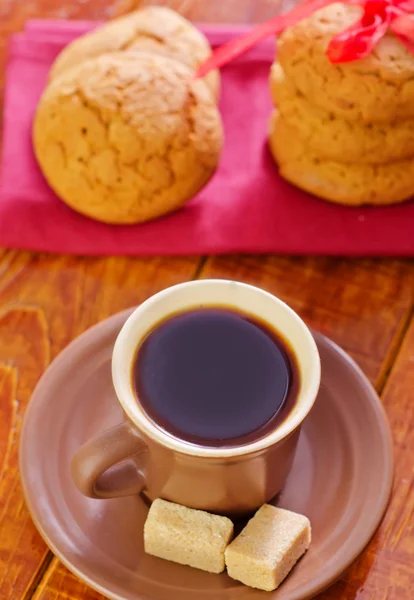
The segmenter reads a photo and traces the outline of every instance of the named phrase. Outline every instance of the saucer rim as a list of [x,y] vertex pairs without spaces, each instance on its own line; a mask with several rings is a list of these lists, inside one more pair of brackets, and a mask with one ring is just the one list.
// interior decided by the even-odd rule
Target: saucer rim
[[[386,460],[384,467],[382,486],[377,496],[375,516],[357,548],[350,555],[338,571],[326,578],[310,590],[306,595],[292,596],[291,600],[309,600],[325,590],[338,580],[341,576],[362,553],[373,538],[384,517],[390,501],[394,480],[394,454],[392,434],[386,411],[377,392],[362,370],[353,359],[337,344],[328,337],[312,328],[309,328],[317,344],[322,343],[339,356],[358,377],[361,386],[365,388],[367,399],[378,416],[376,422],[381,434]],[[65,355],[74,349],[85,337],[96,336],[102,328],[122,327],[122,324],[135,309],[135,307],[117,313],[91,326],[70,342],[54,359],[46,369],[39,380],[32,394],[25,413],[19,443],[19,467],[20,477],[24,498],[31,518],[37,530],[48,547],[66,568],[88,586],[110,600],[126,600],[125,596],[109,590],[97,583],[75,566],[54,543],[47,534],[32,505],[24,475],[25,468],[23,463],[25,432],[37,397],[41,397],[44,380],[59,367],[61,363],[66,362]],[[140,600],[147,600],[147,596],[143,595]],[[320,377],[323,382],[323,370]],[[202,591],[208,594],[209,590]]]

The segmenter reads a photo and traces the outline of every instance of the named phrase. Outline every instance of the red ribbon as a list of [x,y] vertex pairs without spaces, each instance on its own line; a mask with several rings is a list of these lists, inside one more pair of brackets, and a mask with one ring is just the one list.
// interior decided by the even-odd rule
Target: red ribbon
[[[414,53],[414,0],[349,0],[345,3],[362,6],[364,10],[362,17],[353,24],[331,40],[327,49],[327,55],[331,63],[341,63],[354,61],[366,57],[386,33],[388,29],[394,33],[413,55]],[[249,49],[262,40],[272,35],[277,35],[325,6],[332,4],[335,0],[306,0],[285,14],[279,15],[256,27],[246,34],[231,41],[216,49],[211,56],[197,70],[196,77],[203,77],[210,71],[221,67]]]

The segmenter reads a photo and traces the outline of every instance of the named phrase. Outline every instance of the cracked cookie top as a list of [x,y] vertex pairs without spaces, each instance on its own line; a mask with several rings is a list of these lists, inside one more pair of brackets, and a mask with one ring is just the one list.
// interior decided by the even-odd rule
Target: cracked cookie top
[[106,54],[85,62],[54,79],[45,91],[39,102],[33,128],[34,149],[39,164],[50,185],[63,200],[74,209],[92,218],[109,223],[136,223],[157,217],[176,209],[192,198],[209,179],[218,164],[222,142],[221,120],[214,100],[204,82],[192,79],[192,71],[175,60],[159,55],[152,55],[138,52],[129,54],[120,53]]
[[[86,60],[107,53],[122,51],[128,52],[137,51],[153,52],[174,58],[194,70],[211,55],[211,48],[205,36],[187,20],[174,11],[165,7],[153,6],[144,8],[109,22],[98,28],[76,39],[65,47],[56,59],[50,71],[49,78],[53,79],[68,69],[76,66]],[[215,98],[219,97],[219,73],[215,71],[206,76],[206,81]]]
[[387,33],[367,58],[348,63],[332,64],[326,56],[326,50],[331,39],[358,20],[362,14],[362,7],[340,3],[336,3],[319,10],[293,27],[286,30],[278,39],[278,58],[287,76],[291,78],[298,90],[310,101],[334,114],[350,120],[361,120],[365,122],[390,121],[414,117],[414,57],[393,33]]

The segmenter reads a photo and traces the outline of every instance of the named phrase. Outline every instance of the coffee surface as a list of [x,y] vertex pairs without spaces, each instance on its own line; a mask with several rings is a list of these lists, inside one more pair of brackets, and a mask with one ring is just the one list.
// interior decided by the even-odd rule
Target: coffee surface
[[291,405],[297,383],[298,374],[292,352],[280,336],[267,325],[251,316],[222,307],[196,309],[174,315],[159,323],[147,336],[137,351],[132,375],[138,401],[150,419],[163,429],[175,436],[186,441],[203,445],[229,446],[248,443],[269,433],[278,423]]

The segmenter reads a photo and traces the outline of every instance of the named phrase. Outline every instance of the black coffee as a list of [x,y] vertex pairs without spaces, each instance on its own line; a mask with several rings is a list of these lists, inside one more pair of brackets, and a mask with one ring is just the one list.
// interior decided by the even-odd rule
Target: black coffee
[[184,440],[202,445],[232,446],[250,442],[267,434],[279,423],[290,409],[298,388],[298,372],[293,353],[284,340],[266,324],[253,317],[224,307],[196,309],[174,315],[159,323],[147,336],[137,351],[133,372],[133,381],[139,402],[149,418],[166,431]]

